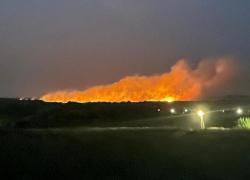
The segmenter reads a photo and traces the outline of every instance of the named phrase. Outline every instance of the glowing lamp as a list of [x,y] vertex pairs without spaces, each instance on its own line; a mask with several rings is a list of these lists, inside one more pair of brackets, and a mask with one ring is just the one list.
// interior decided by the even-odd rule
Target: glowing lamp
[[204,112],[200,110],[200,112],[199,110],[197,114],[202,117],[204,114]]
[[243,110],[241,109],[237,109],[237,114],[242,114],[243,112]]

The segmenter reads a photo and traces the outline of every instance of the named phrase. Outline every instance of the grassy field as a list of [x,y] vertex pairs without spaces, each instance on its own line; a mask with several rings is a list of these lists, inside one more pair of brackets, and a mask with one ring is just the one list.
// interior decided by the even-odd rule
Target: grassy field
[[[196,112],[201,109],[205,112],[204,118],[206,127],[232,127],[236,126],[236,121],[241,117],[250,117],[250,101],[229,101],[185,102],[174,102],[170,103],[164,102],[118,103],[88,103],[84,104],[72,103],[63,104],[59,103],[47,103],[40,101],[20,101],[16,99],[0,99],[0,127],[21,128],[59,128],[64,127],[68,128],[77,127],[113,126],[168,126],[184,128],[199,128],[199,118]],[[235,112],[238,107],[242,108],[244,113],[239,115]],[[176,114],[171,114],[170,110],[175,108]],[[187,108],[189,112],[183,112]]]
[[[123,103],[88,103],[84,104],[70,103],[65,104],[57,103],[45,103],[41,101],[20,101],[16,99],[0,99],[0,179],[19,179],[23,180],[38,179],[113,179],[194,179],[248,179],[250,174],[248,170],[250,166],[250,131],[233,129],[237,126],[237,119],[250,116],[250,101],[219,101],[197,102],[175,102],[171,103],[161,102]],[[204,119],[206,127],[222,127],[229,128],[229,130],[219,130],[215,129],[200,131],[200,120],[197,112],[200,108],[205,112]],[[242,108],[244,113],[240,115],[235,112],[238,107]],[[172,108],[176,110],[177,114],[169,113]],[[186,108],[190,110],[186,113],[182,113]]]
[[250,173],[248,169],[250,165],[250,131],[234,130],[215,131],[210,130],[198,131],[193,131],[173,129],[156,128],[128,129],[115,128],[111,129],[90,128],[84,129],[53,129],[41,130],[37,129],[29,130],[1,130],[0,143],[0,171],[1,177],[9,177],[5,179],[116,179],[219,179],[248,179]]

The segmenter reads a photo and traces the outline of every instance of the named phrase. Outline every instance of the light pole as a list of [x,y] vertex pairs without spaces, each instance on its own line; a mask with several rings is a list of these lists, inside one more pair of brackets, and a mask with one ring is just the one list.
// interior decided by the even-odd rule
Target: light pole
[[201,129],[205,129],[204,118],[203,119],[204,113],[204,112],[200,110],[199,112],[198,110],[198,115],[200,116],[201,120]]

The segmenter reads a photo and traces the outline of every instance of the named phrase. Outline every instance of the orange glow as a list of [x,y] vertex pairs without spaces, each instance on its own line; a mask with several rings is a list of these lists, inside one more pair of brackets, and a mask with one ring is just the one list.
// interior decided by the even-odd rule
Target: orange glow
[[[118,82],[109,85],[103,86],[96,86],[91,88],[84,91],[62,91],[52,92],[45,95],[40,99],[47,102],[61,102],[65,103],[70,101],[73,102],[79,102],[83,103],[88,102],[127,102],[160,101],[164,101],[169,102],[181,100],[182,101],[190,100],[194,100],[198,98],[201,94],[204,87],[209,83],[209,87],[211,85],[211,81],[215,78],[218,79],[217,75],[223,75],[223,69],[222,69],[212,77],[205,79],[196,72],[200,71],[199,67],[195,70],[191,70],[187,64],[184,60],[181,60],[171,68],[171,72],[160,75],[150,76],[151,77],[143,76],[132,76],[126,77]],[[215,62],[214,69],[218,68],[217,67]]]
[[174,101],[175,100],[171,97],[170,97],[165,100],[169,103],[170,103]]

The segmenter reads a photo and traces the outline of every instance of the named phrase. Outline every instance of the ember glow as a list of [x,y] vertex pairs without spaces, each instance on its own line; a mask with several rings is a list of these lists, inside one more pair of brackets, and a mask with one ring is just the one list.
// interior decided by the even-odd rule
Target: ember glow
[[202,61],[196,69],[192,70],[188,65],[185,60],[180,60],[171,68],[171,72],[160,75],[150,76],[151,77],[143,76],[130,76],[120,80],[120,81],[113,84],[102,86],[96,86],[84,91],[59,91],[48,93],[40,99],[46,102],[61,102],[65,103],[70,101],[83,103],[86,102],[125,102],[162,101],[172,102],[173,101],[177,101],[195,100],[201,95],[203,91],[218,85],[228,79],[228,72],[232,70],[232,66],[227,59],[221,59],[207,63],[207,61]]

